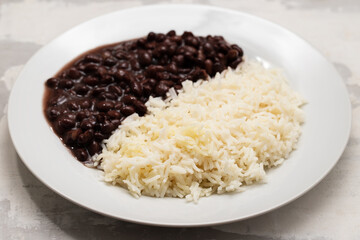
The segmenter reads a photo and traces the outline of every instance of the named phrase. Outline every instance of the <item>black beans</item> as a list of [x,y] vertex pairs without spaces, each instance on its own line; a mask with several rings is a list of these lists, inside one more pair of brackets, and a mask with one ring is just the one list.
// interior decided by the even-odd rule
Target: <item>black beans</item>
[[156,87],[155,89],[155,93],[160,96],[165,96],[167,92],[169,89],[169,87],[163,83],[159,83]]
[[134,80],[130,82],[130,87],[133,93],[138,96],[141,96],[142,94],[143,89],[141,84],[138,81]]
[[80,124],[80,126],[82,130],[86,130],[90,129],[94,127],[96,123],[96,121],[97,120],[93,119],[85,118],[87,119],[83,119]]
[[116,127],[112,122],[108,121],[104,123],[101,127],[101,133],[106,134],[111,133],[114,129],[115,131]]
[[97,77],[91,76],[87,76],[83,78],[83,82],[87,85],[91,86],[95,86],[95,85],[99,84],[99,79]]
[[148,53],[150,52],[145,51],[141,51],[138,56],[139,63],[143,66],[146,66],[151,64],[152,62],[152,56]]
[[96,105],[96,107],[99,111],[106,112],[113,108],[114,107],[114,103],[109,101],[100,101],[102,102],[98,102]]
[[134,113],[135,113],[135,111],[134,107],[130,106],[123,106],[120,110],[123,115],[128,116]]
[[211,75],[213,71],[212,70],[213,66],[213,62],[209,59],[207,59],[207,61],[206,59],[204,63],[205,65],[205,69],[208,74]]
[[133,105],[135,108],[139,113],[139,115],[144,115],[146,113],[147,109],[145,105],[142,101],[136,100],[133,103]]
[[67,73],[67,76],[72,79],[77,79],[81,77],[81,75],[80,71],[79,71],[75,68],[73,67],[69,69]]
[[56,123],[56,129],[60,132],[64,132],[66,130],[73,128],[75,126],[76,122],[75,120],[65,116],[60,118],[59,118]]
[[85,145],[90,143],[93,139],[94,135],[94,131],[91,129],[88,130],[83,133],[81,135],[80,133],[77,139],[77,143],[80,145]]
[[84,57],[86,58],[84,59],[86,62],[90,62],[97,63],[101,62],[101,57],[97,55],[93,54],[90,54]]
[[176,35],[176,31],[172,30],[165,34],[150,32],[146,37],[114,44],[92,50],[76,59],[54,77],[47,80],[46,85],[47,97],[44,102],[45,106],[44,113],[54,130],[80,161],[85,161],[95,154],[101,152],[101,141],[109,137],[112,132],[119,126],[125,117],[135,113],[141,116],[147,113],[146,103],[150,97],[165,97],[171,87],[179,91],[182,87],[182,82],[187,79],[194,81],[205,79],[229,67],[235,68],[242,61],[243,51],[238,45],[230,45],[220,36],[196,37],[192,32],[185,32],[181,35]]
[[96,141],[91,141],[93,142],[89,145],[88,150],[91,156],[95,154],[100,152],[101,150],[101,145]]
[[107,115],[112,119],[120,119],[121,117],[121,113],[115,110],[111,110],[107,112]]
[[75,86],[74,89],[76,93],[80,95],[84,95],[88,92],[90,88],[88,86],[80,84],[79,84]]
[[108,88],[110,92],[117,94],[115,95],[121,96],[122,92],[122,90],[119,86],[113,85],[112,86],[108,86],[110,87]]
[[65,133],[64,137],[64,141],[65,143],[71,145],[69,144],[73,144],[76,143],[78,136],[82,133],[81,129],[77,129],[79,128],[72,130],[71,130]]
[[239,52],[234,49],[230,49],[232,50],[229,50],[226,57],[227,57],[227,59],[231,61],[237,58],[239,53]]
[[72,81],[68,79],[63,79],[61,80],[60,80],[58,84],[59,88],[63,89],[67,89],[71,88],[74,84],[73,81]]
[[57,78],[51,78],[46,81],[46,86],[51,88],[55,88],[57,85],[59,81]]
[[81,148],[74,150],[74,153],[76,157],[79,161],[83,162],[87,160],[89,156],[87,151],[85,150],[87,149]]
[[128,83],[135,78],[134,77],[134,76],[127,71],[125,70],[119,69],[121,70],[118,70],[115,74],[115,78],[116,78],[121,81],[123,81],[127,83]]

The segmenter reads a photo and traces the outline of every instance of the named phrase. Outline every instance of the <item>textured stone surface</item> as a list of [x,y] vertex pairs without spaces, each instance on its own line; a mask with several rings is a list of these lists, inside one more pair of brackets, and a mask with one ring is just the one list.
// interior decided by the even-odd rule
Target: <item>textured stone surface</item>
[[227,240],[238,239],[253,240],[266,239],[319,240],[342,239],[360,239],[360,169],[360,70],[359,66],[360,58],[360,2],[356,0],[339,1],[335,0],[259,0],[255,1],[235,0],[190,0],[169,2],[194,3],[207,4],[245,11],[270,20],[283,26],[303,37],[322,52],[334,65],[342,76],[349,90],[353,106],[353,126],[350,140],[340,161],[327,177],[312,190],[299,199],[279,209],[258,217],[235,223],[205,228],[166,228],[143,226],[124,222],[105,217],[82,208],[64,199],[49,189],[32,175],[20,160],[12,144],[8,131],[6,116],[7,100],[11,87],[22,67],[33,53],[43,45],[66,30],[90,18],[119,9],[142,5],[162,3],[166,1],[150,0],[121,1],[109,0],[73,0],[52,1],[38,0],[0,0],[0,167],[0,239],[180,239],[216,239]]

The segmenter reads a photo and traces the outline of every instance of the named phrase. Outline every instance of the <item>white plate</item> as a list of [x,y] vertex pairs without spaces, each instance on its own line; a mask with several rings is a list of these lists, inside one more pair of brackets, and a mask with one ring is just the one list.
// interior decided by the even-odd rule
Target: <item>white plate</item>
[[[105,15],[86,22],[70,30],[57,38],[37,52],[26,65],[16,82],[10,97],[8,118],[10,131],[15,146],[20,156],[28,168],[46,185],[64,197],[80,205],[96,212],[120,219],[147,224],[169,226],[199,226],[223,223],[244,219],[267,212],[291,201],[303,194],[315,185],[332,169],[342,153],[349,137],[351,118],[350,104],[345,86],[333,66],[317,51],[302,39],[285,29],[270,22],[248,14],[213,7],[193,5],[157,5],[124,10]],[[230,42],[239,44],[248,57],[264,59],[272,64],[284,68],[290,80],[290,84],[305,97],[308,103],[305,107],[306,119],[298,148],[282,166],[270,171],[268,175],[268,183],[250,187],[245,193],[218,195],[202,198],[198,204],[188,203],[182,199],[142,197],[138,200],[129,195],[124,189],[107,185],[98,179],[100,171],[87,168],[73,158],[47,124],[42,112],[42,102],[45,80],[52,76],[68,62],[83,52],[100,45],[145,36],[149,31],[166,32],[174,28],[179,34],[188,29],[199,35],[215,34],[222,35]]]

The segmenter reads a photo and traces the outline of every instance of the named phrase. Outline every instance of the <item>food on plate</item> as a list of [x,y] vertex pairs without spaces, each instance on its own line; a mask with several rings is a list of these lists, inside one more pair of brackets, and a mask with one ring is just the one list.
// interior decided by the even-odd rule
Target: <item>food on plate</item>
[[167,99],[151,96],[145,105],[149,111],[144,117],[136,113],[126,118],[110,138],[104,141],[105,147],[100,154],[94,156],[95,165],[99,164],[104,173],[104,181],[126,187],[136,197],[143,195],[159,197],[179,197],[196,202],[200,197],[241,190],[243,186],[262,181],[266,175],[266,170],[282,163],[295,148],[301,133],[301,125],[304,121],[304,113],[301,107],[305,100],[289,86],[281,70],[272,68],[266,69],[259,62],[245,61],[234,70],[229,68],[208,81],[200,80],[195,82],[187,80],[183,82],[177,93],[173,88],[167,93]]
[[150,32],[146,37],[99,47],[80,56],[68,64],[57,74],[46,81],[46,89],[44,99],[44,112],[47,119],[54,131],[71,151],[77,159],[89,165],[93,164],[90,157],[102,151],[102,141],[108,138],[126,117],[135,113],[142,116],[147,112],[146,103],[150,97],[165,97],[171,87],[176,91],[180,90],[185,80],[195,81],[211,77],[229,67],[235,68],[242,61],[243,51],[239,46],[230,44],[220,36],[213,36],[199,37],[190,32],[185,32],[181,35],[176,35],[175,31],[170,31],[166,34]]

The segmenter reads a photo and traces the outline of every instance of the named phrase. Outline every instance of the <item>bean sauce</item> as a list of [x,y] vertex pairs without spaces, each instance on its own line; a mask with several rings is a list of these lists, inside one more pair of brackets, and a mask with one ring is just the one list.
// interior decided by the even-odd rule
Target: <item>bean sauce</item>
[[196,36],[191,32],[185,32],[179,36],[172,30],[166,34],[150,32],[146,37],[98,47],[83,54],[65,66],[58,74],[47,80],[45,84],[44,107],[45,116],[54,131],[80,162],[91,162],[91,156],[101,152],[101,142],[110,136],[126,117],[136,112],[141,116],[147,113],[145,103],[151,96],[164,98],[171,87],[177,90],[182,88],[181,83],[186,80],[195,81],[211,77],[229,67],[235,68],[243,59],[243,50],[237,45],[232,45],[225,41],[222,36]]

